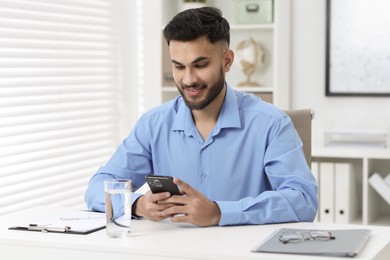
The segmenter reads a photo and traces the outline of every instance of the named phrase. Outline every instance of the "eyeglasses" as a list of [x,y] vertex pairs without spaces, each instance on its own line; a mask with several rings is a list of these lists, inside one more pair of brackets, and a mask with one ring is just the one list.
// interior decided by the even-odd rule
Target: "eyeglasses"
[[279,241],[283,243],[283,244],[290,243],[297,243],[302,242],[306,240],[316,240],[323,241],[334,240],[335,238],[329,231],[315,230],[310,230],[312,231],[302,232],[290,232],[284,233],[279,237]]

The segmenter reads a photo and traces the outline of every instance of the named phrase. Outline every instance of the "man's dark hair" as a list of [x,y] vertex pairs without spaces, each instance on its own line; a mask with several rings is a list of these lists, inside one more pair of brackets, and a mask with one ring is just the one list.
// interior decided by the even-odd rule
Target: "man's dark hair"
[[199,8],[186,10],[176,15],[166,26],[163,33],[168,45],[171,40],[182,41],[182,42],[191,41],[203,36],[206,36],[211,43],[215,43],[221,41],[226,41],[229,46],[230,42],[230,29],[228,21],[222,17],[222,12],[218,8],[210,7]]

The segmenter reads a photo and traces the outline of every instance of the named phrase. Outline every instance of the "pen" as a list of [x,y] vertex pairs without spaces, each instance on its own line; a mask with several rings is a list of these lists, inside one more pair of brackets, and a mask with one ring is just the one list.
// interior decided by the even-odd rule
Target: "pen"
[[72,228],[68,226],[60,227],[52,227],[48,225],[45,225],[29,224],[30,225],[26,228],[29,230],[39,231],[44,232],[66,232],[70,230]]

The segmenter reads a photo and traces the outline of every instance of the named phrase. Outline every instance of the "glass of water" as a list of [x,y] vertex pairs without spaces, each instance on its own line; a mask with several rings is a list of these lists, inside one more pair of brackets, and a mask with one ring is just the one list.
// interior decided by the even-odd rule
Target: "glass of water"
[[131,210],[132,206],[131,203],[132,181],[124,179],[112,179],[104,181],[105,196],[106,222],[106,226],[107,236],[113,238],[125,238],[130,236],[131,230],[131,216],[132,218]]

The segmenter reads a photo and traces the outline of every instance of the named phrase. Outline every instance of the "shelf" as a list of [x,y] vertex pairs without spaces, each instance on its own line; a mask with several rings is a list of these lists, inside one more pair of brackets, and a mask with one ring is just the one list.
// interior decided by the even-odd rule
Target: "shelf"
[[[348,224],[355,225],[362,225],[363,222],[362,217],[358,217],[354,219]],[[359,214],[361,215],[361,211]]]
[[173,86],[163,86],[162,89],[163,92],[178,92],[177,88]]
[[256,86],[252,87],[235,87],[234,89],[245,92],[256,93],[266,93],[273,92],[273,87],[267,86],[254,87]]
[[[234,89],[245,92],[256,93],[271,93],[273,92],[273,88],[268,86],[263,86],[265,87],[238,87],[234,88]],[[162,89],[163,92],[178,92],[176,87],[172,86],[163,86]]]
[[[317,147],[313,146],[312,153],[312,159],[314,163],[326,163],[330,162],[339,163],[348,163],[352,164],[355,176],[357,177],[356,188],[361,199],[359,199],[359,207],[361,207],[362,224],[367,225],[377,225],[390,226],[390,206],[389,200],[390,190],[382,180],[380,183],[381,188],[378,192],[378,179],[384,178],[390,171],[390,149],[376,148],[369,148],[333,147]],[[321,178],[319,178],[319,188],[321,191]],[[384,179],[387,181],[390,177]],[[335,200],[339,199],[336,196]],[[377,180],[375,181],[375,176]]]
[[382,216],[372,221],[371,221],[370,225],[379,226],[390,226],[390,215],[383,214]]
[[318,157],[341,158],[365,158],[386,159],[390,159],[390,149],[379,148],[365,147],[354,148],[348,147],[332,147],[316,146],[312,146],[312,157]]
[[230,24],[230,29],[233,30],[260,30],[265,29],[270,30],[274,29],[274,24],[272,23],[270,24]]

